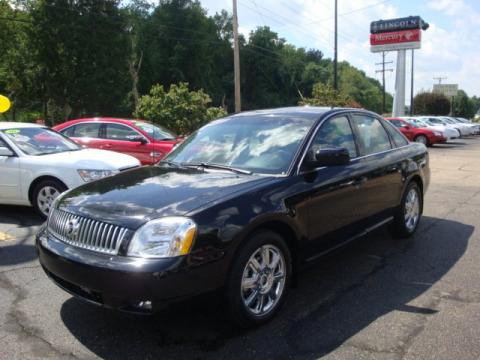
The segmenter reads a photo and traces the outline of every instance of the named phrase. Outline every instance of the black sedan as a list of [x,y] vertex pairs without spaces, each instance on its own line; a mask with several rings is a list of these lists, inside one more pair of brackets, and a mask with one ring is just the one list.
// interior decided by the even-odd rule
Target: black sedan
[[127,311],[150,313],[173,301],[218,289],[223,290],[231,318],[243,327],[267,322],[278,310],[286,297],[292,279],[305,264],[387,223],[398,236],[408,237],[416,231],[422,213],[424,196],[430,177],[428,154],[424,145],[410,142],[391,125],[376,114],[361,110],[302,107],[249,112],[231,116],[209,123],[193,134],[157,165],[129,171],[70,190],[58,198],[46,224],[37,235],[37,247],[42,268],[54,282],[70,293],[95,304]]

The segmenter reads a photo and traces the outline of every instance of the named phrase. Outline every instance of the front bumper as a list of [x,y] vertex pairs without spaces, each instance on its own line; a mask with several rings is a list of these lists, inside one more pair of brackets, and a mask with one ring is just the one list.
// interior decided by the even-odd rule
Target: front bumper
[[192,256],[161,259],[145,259],[106,255],[68,245],[51,236],[46,230],[42,229],[37,236],[36,243],[40,263],[45,272],[58,286],[75,296],[94,304],[106,307],[130,312],[147,313],[152,312],[169,303],[216,289],[223,284],[225,271],[220,268],[222,261],[209,262],[197,265]]
[[448,139],[441,135],[434,135],[429,137],[430,144],[445,143],[447,140]]

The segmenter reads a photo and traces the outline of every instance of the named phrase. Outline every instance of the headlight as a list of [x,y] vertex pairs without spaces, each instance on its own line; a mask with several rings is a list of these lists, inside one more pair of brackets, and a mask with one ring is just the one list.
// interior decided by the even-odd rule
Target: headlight
[[77,170],[81,178],[86,182],[88,182],[100,179],[105,177],[108,176],[116,174],[119,171],[109,170],[96,170],[81,169]]
[[439,136],[443,136],[443,133],[438,131],[434,131],[434,133],[433,131],[434,135]]
[[190,251],[197,232],[197,226],[191,219],[183,217],[167,217],[150,221],[136,231],[130,243],[127,255],[148,258],[159,258],[180,256],[188,254]]

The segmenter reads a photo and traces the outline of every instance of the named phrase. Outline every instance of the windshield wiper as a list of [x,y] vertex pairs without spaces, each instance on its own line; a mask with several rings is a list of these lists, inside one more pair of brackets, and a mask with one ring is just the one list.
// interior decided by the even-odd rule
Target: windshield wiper
[[252,174],[252,172],[247,170],[240,169],[224,165],[220,165],[216,164],[202,162],[198,163],[191,163],[187,162],[185,163],[181,163],[182,166],[197,167],[209,168],[214,169],[225,170],[241,174],[250,175]]

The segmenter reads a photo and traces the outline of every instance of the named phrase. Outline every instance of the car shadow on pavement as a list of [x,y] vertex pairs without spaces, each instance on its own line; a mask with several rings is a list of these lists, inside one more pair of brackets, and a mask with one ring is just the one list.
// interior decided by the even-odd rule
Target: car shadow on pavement
[[[392,238],[386,229],[381,229],[347,247],[321,259],[318,263],[301,273],[298,286],[291,291],[285,305],[273,321],[259,328],[250,330],[238,330],[225,319],[222,310],[222,297],[216,293],[173,305],[154,316],[145,317],[122,314],[88,305],[79,300],[71,298],[62,304],[61,317],[66,326],[79,342],[99,357],[107,359],[156,358],[198,358],[213,357],[244,358],[248,356],[281,359],[294,357],[317,358],[333,351],[346,342],[362,343],[365,339],[379,338],[391,352],[408,343],[408,337],[418,329],[419,317],[433,316],[438,310],[435,303],[426,302],[425,298],[440,297],[432,287],[459,261],[465,252],[474,227],[453,221],[428,217],[423,217],[418,233],[412,239],[400,240]],[[389,323],[388,316],[397,311],[408,314],[406,324]],[[395,336],[404,339],[397,344],[387,345]],[[406,334],[392,333],[399,328]],[[429,296],[421,297],[428,290]],[[381,316],[383,321],[376,322]]]
[[469,145],[465,142],[461,142],[457,141],[455,142],[451,142],[440,144],[436,144],[435,143],[434,148],[443,149],[454,148],[462,146]]
[[29,262],[37,258],[36,250],[31,241],[38,228],[44,221],[35,213],[33,209],[29,207],[0,205],[0,240],[12,240],[7,242],[0,241],[0,266],[10,266]]

